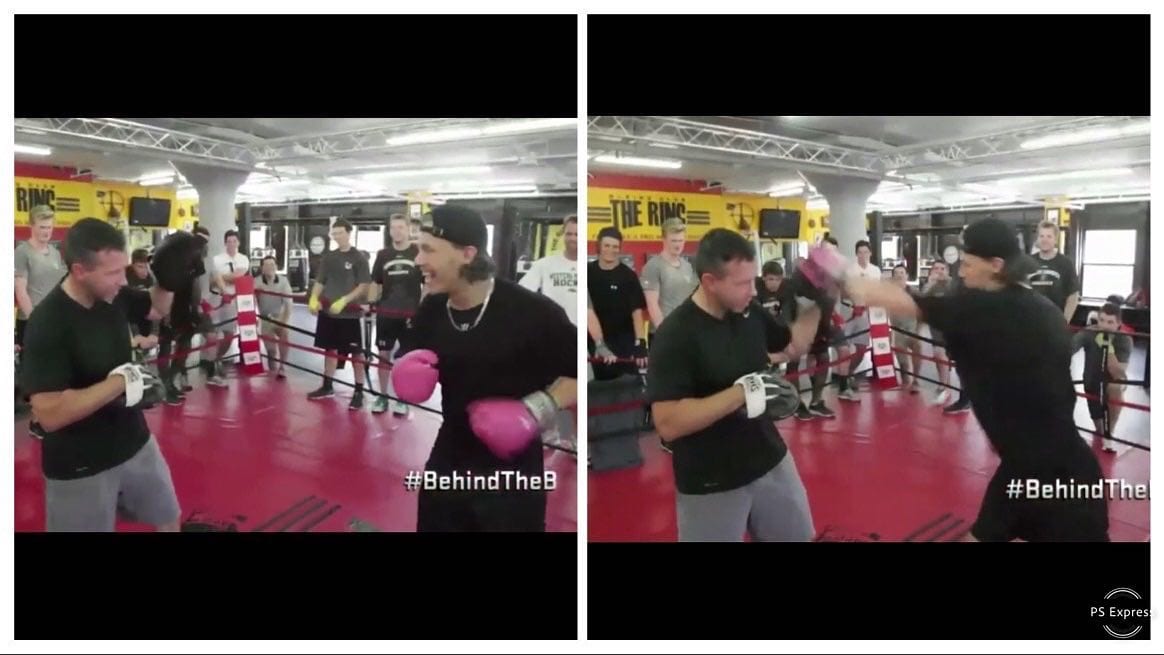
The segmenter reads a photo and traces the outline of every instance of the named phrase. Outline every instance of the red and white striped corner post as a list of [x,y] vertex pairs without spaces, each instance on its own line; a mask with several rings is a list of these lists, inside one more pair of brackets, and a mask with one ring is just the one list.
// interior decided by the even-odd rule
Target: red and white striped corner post
[[255,296],[255,279],[248,275],[235,280],[239,341],[240,359],[243,373],[249,375],[264,374],[264,369],[261,354]]
[[872,364],[875,374],[875,382],[878,388],[883,389],[896,388],[899,384],[894,364],[895,358],[892,349],[892,339],[891,330],[886,309],[879,307],[869,307],[867,310],[869,314],[871,357]]

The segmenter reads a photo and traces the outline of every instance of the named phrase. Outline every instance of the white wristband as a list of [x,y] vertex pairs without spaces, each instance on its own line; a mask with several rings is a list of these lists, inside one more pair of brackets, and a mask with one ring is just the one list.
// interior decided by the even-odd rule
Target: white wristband
[[742,386],[745,394],[745,406],[748,418],[756,418],[761,416],[766,412],[767,402],[765,385],[761,376],[756,373],[752,373],[739,378],[735,384]]

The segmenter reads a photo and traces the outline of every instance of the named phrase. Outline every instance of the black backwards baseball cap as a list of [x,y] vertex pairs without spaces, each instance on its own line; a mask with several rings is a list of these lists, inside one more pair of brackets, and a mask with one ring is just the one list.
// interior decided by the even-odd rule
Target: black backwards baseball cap
[[465,206],[445,204],[433,208],[422,223],[422,231],[461,247],[474,246],[481,252],[486,252],[488,234],[485,222],[479,213]]
[[986,218],[969,225],[965,229],[962,236],[963,253],[987,259],[998,258],[1005,261],[1004,274],[1010,282],[1025,281],[1027,275],[1037,268],[1033,260],[1020,247],[1016,230],[1001,219],[993,218]]

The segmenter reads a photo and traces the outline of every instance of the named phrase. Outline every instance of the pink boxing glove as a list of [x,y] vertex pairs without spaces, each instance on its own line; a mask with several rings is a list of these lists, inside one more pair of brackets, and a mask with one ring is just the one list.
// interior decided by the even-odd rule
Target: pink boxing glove
[[522,399],[494,398],[471,402],[467,408],[471,428],[476,436],[499,458],[509,460],[525,450],[546,429],[552,426],[558,407],[552,397],[546,391],[538,391]]
[[397,396],[403,401],[416,404],[428,400],[432,395],[439,378],[439,372],[437,367],[439,359],[436,353],[430,350],[414,350],[397,359],[391,370],[391,380]]
[[830,244],[825,244],[810,249],[807,259],[800,267],[808,282],[818,289],[827,289],[832,287],[843,280],[848,264],[844,257]]

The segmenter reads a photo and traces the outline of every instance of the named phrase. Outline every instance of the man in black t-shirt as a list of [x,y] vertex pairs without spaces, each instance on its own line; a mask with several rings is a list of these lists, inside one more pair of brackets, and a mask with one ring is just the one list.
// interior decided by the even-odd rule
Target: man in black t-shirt
[[[1014,230],[998,219],[985,219],[969,226],[964,233],[964,259],[959,271],[964,287],[961,293],[943,296],[915,297],[889,282],[845,279],[847,290],[858,302],[884,308],[891,314],[914,317],[931,325],[945,336],[948,352],[957,362],[963,388],[984,431],[1001,461],[988,486],[978,517],[967,538],[973,541],[1108,541],[1107,499],[1027,498],[1028,481],[1035,480],[1041,485],[1097,484],[1102,476],[1096,456],[1079,435],[1073,419],[1076,398],[1070,370],[1071,338],[1060,309],[1024,284],[1034,263],[1019,248]],[[843,280],[845,263],[835,261],[835,253],[821,252],[821,269]],[[1013,497],[1015,480],[1022,486],[1019,496]]]
[[791,344],[795,353],[807,350],[819,322],[819,308],[811,301],[792,299],[806,306],[799,320],[790,328],[772,317],[755,302],[755,268],[753,246],[737,232],[719,228],[709,231],[700,242],[694,265],[699,284],[694,294],[675,309],[656,331],[648,370],[647,395],[658,434],[673,447],[679,541],[740,541],[746,531],[757,541],[809,541],[815,534],[805,491],[794,462],[772,420],[753,407],[753,391],[771,384],[768,353],[783,351]]
[[314,344],[318,348],[325,350],[325,372],[320,388],[308,394],[308,399],[319,400],[334,396],[333,381],[338,364],[337,355],[353,358],[354,380],[355,389],[349,404],[349,410],[360,410],[363,405],[363,386],[365,378],[365,366],[363,362],[364,340],[362,330],[363,309],[360,303],[366,298],[370,281],[369,264],[365,254],[351,245],[352,223],[340,218],[333,223],[331,236],[339,248],[325,252],[308,303],[309,312],[318,316]]
[[[409,221],[403,214],[393,214],[389,220],[389,233],[391,244],[378,252],[371,274],[372,289],[371,296],[375,300],[376,322],[376,342],[381,358],[387,362],[407,326],[408,320],[415,312],[420,303],[422,295],[423,276],[415,262],[418,251],[417,246],[409,241]],[[377,369],[381,394],[388,394],[389,368],[382,366]],[[384,413],[388,407],[387,398],[379,395],[370,408],[373,413]],[[409,406],[399,402],[393,402],[392,412],[394,416],[408,416]]]
[[605,227],[598,234],[598,259],[588,264],[588,310],[595,314],[597,321],[588,321],[588,343],[591,355],[611,363],[617,358],[634,358],[634,363],[594,364],[595,378],[601,380],[613,379],[623,375],[637,375],[639,370],[646,365],[646,299],[637,275],[619,259],[622,235],[615,227]]
[[[833,322],[833,315],[836,309],[836,298],[829,294],[817,294],[804,277],[802,269],[798,268],[783,284],[780,292],[782,297],[781,308],[785,323],[791,324],[798,320],[800,307],[794,300],[798,297],[810,297],[817,301],[820,312],[819,321],[812,344],[805,360],[807,367],[812,368],[829,362],[830,348],[835,347],[840,351],[840,358],[848,357],[848,352],[843,329]],[[828,367],[815,372],[810,378],[811,394],[809,403],[801,403],[795,414],[797,420],[806,421],[816,418],[835,419],[837,414],[824,403],[823,394],[829,373]],[[849,369],[849,364],[842,362],[837,369],[839,397],[860,401],[856,395],[849,395],[845,383],[847,377],[839,371]],[[791,376],[799,372],[802,353],[788,359],[787,374]],[[824,242],[834,248],[838,247],[835,238],[826,235]]]
[[780,263],[774,260],[770,260],[763,265],[760,278],[757,278],[757,301],[771,314],[775,317],[781,316],[781,288],[784,283],[784,271]]
[[[574,406],[576,395],[576,330],[563,309],[551,299],[494,276],[495,265],[487,253],[487,229],[480,215],[465,207],[448,204],[434,208],[422,232],[416,264],[424,274],[427,293],[401,340],[401,351],[392,370],[392,384],[399,398],[415,404],[429,399],[440,383],[443,421],[426,465],[425,481],[419,489],[417,531],[544,531],[548,485],[556,485],[554,474],[545,472],[540,433],[555,427],[559,410]],[[477,481],[498,472],[499,487],[483,488]],[[436,476],[448,476],[449,484],[445,489],[427,483]]]
[[[1114,431],[1121,407],[1118,403],[1123,401],[1123,385],[1118,383],[1127,379],[1126,367],[1133,347],[1130,336],[1122,333],[1121,311],[1119,305],[1110,302],[1103,305],[1098,314],[1097,324],[1075,334],[1072,344],[1072,354],[1082,348],[1085,354],[1083,374],[1084,392],[1094,396],[1105,396],[1107,403],[1088,398],[1089,413],[1097,430],[1103,437],[1103,450],[1115,453],[1114,442],[1106,438]],[[1108,419],[1108,425],[1106,431],[1104,424],[1105,413]]]
[[1045,221],[1039,224],[1037,242],[1038,254],[1033,258],[1038,268],[1028,276],[1027,280],[1031,287],[1051,300],[1061,311],[1070,324],[1079,301],[1079,283],[1074,262],[1058,251],[1059,226],[1051,221]]
[[[173,294],[157,285],[148,291],[127,288],[125,237],[108,222],[86,217],[71,227],[65,240],[66,276],[33,312],[27,328],[21,383],[29,394],[33,411],[45,432],[41,461],[46,484],[46,529],[50,531],[113,531],[119,513],[163,531],[178,531],[180,512],[169,469],[146,423],[141,406],[148,394],[148,379],[141,366],[131,362],[130,323],[156,319],[168,313]],[[184,244],[163,252],[162,245],[154,258],[155,269],[164,264],[185,274],[188,255]],[[174,289],[174,274],[161,281]]]
[[[149,270],[149,252],[144,249],[135,249],[131,256],[131,264],[126,270],[127,288],[139,290],[147,290],[153,286],[155,282]],[[152,331],[152,323],[148,321],[142,321],[134,326],[138,335],[142,337],[149,337]]]

